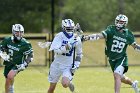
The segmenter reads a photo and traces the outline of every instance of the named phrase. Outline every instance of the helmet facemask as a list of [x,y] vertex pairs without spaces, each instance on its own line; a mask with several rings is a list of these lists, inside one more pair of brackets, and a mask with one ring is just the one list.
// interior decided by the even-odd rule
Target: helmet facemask
[[62,20],[62,28],[65,32],[66,30],[66,34],[67,33],[70,35],[72,35],[74,32],[75,25],[73,21],[70,19],[64,19],[66,20]]
[[118,30],[124,29],[127,25],[128,23],[128,18],[124,15],[121,14],[117,16],[115,20],[115,25]]
[[14,38],[15,41],[20,41],[22,38],[24,34],[24,30],[23,26],[19,24],[15,24],[14,26],[13,24],[12,31]]

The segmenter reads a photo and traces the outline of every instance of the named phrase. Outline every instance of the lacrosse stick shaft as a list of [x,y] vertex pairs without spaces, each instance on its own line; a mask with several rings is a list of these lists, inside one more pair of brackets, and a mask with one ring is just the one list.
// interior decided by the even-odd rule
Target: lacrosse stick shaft
[[[74,68],[75,60],[75,48],[74,46],[73,53],[73,59],[72,68]],[[72,73],[72,77],[74,74],[75,73]]]

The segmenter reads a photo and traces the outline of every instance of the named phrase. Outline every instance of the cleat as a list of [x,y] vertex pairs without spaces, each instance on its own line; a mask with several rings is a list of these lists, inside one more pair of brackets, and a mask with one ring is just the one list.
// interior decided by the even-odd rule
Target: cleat
[[132,85],[133,90],[134,88],[135,93],[140,93],[140,89],[138,87],[138,82],[139,81],[135,80]]
[[73,93],[75,89],[74,85],[71,83],[70,82],[69,87],[70,91]]

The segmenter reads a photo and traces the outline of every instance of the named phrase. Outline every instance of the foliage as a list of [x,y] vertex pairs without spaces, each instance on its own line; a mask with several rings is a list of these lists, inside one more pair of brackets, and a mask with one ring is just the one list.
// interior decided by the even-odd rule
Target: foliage
[[47,27],[49,30],[50,22],[50,0],[19,0],[21,1],[15,0],[0,0],[1,4],[0,2],[0,13],[1,11],[0,20],[1,18],[0,25],[0,31],[4,33],[8,33],[12,26],[11,25],[16,23],[20,23],[20,24],[24,25],[26,32],[31,32],[31,31],[35,32],[39,32],[43,29]]
[[[55,32],[56,32],[60,31],[61,27],[61,20],[65,18],[69,18],[73,19],[77,24],[78,21],[81,25],[81,26],[84,31],[100,31],[105,29],[107,25],[114,24],[114,20],[117,15],[118,15],[120,11],[120,6],[121,8],[119,1],[123,1],[125,5],[122,6],[122,10],[124,14],[128,16],[129,20],[129,22],[128,26],[132,31],[136,31],[140,30],[140,25],[139,27],[140,21],[138,20],[140,13],[139,9],[140,7],[140,0],[54,0],[54,4],[55,8],[54,7],[55,13],[54,11],[55,19],[54,17],[55,25]],[[51,4],[52,0],[19,0],[21,1],[15,0],[0,0],[0,13],[1,11],[0,20],[0,32],[3,33],[11,33],[11,25],[17,23],[21,23],[25,28],[25,32],[39,33],[42,32],[50,32],[51,30]]]
[[[67,18],[71,18],[77,22],[79,22],[84,30],[91,31],[100,31],[104,29],[107,25],[114,24],[115,17],[119,14],[119,6],[120,8],[119,2],[120,0],[75,0],[68,0],[65,2],[65,6],[63,8],[63,12],[64,16],[63,17]],[[140,7],[140,0],[121,0],[123,1],[124,1],[124,14],[128,16],[129,20],[129,22],[128,27],[135,31],[138,31],[140,28],[138,25],[140,24],[140,21],[138,20],[140,13],[139,9]]]

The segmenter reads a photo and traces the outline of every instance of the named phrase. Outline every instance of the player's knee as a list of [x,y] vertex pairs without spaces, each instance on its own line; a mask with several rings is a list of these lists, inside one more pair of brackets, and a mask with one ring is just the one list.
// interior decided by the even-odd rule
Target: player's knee
[[14,79],[14,76],[13,75],[9,75],[8,73],[7,78],[7,79],[12,80]]
[[115,72],[114,73],[114,79],[121,79],[121,78],[120,74],[119,74]]
[[62,79],[62,83],[61,81],[63,87],[66,88],[67,88],[70,82],[70,81],[67,77],[63,77]]
[[11,72],[8,73],[7,78],[8,79],[13,80],[15,75],[15,73],[11,71]]

